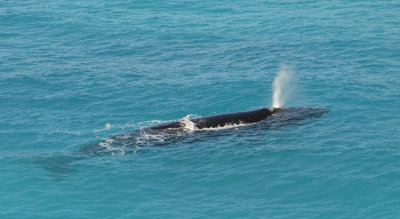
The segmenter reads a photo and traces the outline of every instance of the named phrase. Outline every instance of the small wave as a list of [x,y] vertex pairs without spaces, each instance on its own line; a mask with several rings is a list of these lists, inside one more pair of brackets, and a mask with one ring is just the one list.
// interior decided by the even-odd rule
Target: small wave
[[109,123],[106,123],[104,128],[102,129],[96,129],[92,132],[100,132],[111,129],[112,126],[114,126]]
[[173,120],[168,121],[158,120],[150,120],[148,121],[143,121],[138,123],[138,125],[142,125],[146,126],[151,125],[159,124],[167,122],[171,122]]
[[155,120],[151,120],[149,121],[144,121],[136,123],[115,124],[112,124],[108,123],[104,124],[104,128],[98,129],[94,129],[93,131],[94,133],[103,132],[112,129],[125,129],[129,128],[136,129],[141,129],[139,128],[150,126],[168,122],[170,121]]
[[58,129],[48,132],[48,135],[52,135],[56,133],[61,133],[73,135],[77,135],[78,136],[82,134],[81,131],[72,131],[60,129]]

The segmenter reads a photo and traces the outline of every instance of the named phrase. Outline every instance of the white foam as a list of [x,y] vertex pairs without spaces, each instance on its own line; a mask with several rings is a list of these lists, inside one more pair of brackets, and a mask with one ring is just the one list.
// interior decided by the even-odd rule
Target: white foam
[[231,124],[225,124],[224,126],[220,126],[208,128],[196,129],[199,130],[207,130],[216,131],[220,130],[236,128],[250,125],[254,124],[256,123],[243,123],[235,124],[237,123],[233,123]]
[[121,146],[113,146],[113,144],[115,141],[115,139],[111,138],[101,138],[102,140],[103,141],[98,143],[99,146],[104,148],[113,155],[125,155],[126,151],[125,145]]
[[202,129],[197,128],[195,123],[192,120],[191,122],[191,118],[201,118],[198,116],[193,114],[189,114],[180,120],[184,125],[184,130],[190,132],[202,130],[211,130],[215,131],[219,130],[235,128],[248,125],[255,124],[253,123],[243,123],[235,124],[237,123],[226,124],[222,126],[207,128],[200,128]]
[[138,145],[149,145],[155,142],[158,143],[163,143],[165,140],[166,135],[163,133],[159,133],[155,134],[153,133],[149,133],[145,131],[140,131],[140,136],[136,137],[135,146],[138,147]]
[[105,138],[104,137],[103,142],[99,142],[98,145],[105,148],[110,151],[111,151],[115,148],[112,147],[112,142],[113,144],[114,140],[110,138]]
[[195,125],[196,124],[189,119],[192,117],[198,117],[195,115],[190,114],[186,116],[182,119],[179,121],[182,122],[184,125],[184,129],[188,130],[189,131],[195,131],[197,129]]
[[115,126],[110,124],[111,123],[107,123],[103,126],[105,127],[101,129],[96,129],[92,131],[94,132],[97,133],[95,132],[100,132],[111,129],[112,126]]

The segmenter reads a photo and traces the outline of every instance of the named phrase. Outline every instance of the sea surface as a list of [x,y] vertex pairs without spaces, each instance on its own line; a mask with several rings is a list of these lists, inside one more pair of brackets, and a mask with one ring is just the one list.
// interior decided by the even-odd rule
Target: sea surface
[[[314,0],[252,1],[175,1],[28,0],[0,1],[0,218],[395,218],[400,218],[400,4],[397,0],[374,1]],[[208,130],[208,135],[192,129],[190,140],[180,139],[159,144],[152,143],[158,136],[144,136],[129,147],[103,143],[115,135],[134,132],[141,129],[184,118],[258,109],[272,106],[273,80],[283,68],[290,72],[291,83],[283,91],[288,98],[283,107],[320,107],[330,110],[323,115],[285,126],[235,127]],[[104,146],[105,152],[81,159],[76,157],[90,145]]]

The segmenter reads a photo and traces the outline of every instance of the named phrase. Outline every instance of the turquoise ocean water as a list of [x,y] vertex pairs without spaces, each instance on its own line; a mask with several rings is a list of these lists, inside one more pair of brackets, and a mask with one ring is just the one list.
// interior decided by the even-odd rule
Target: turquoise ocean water
[[[0,1],[0,218],[126,218],[143,217],[166,218],[232,218],[400,218],[400,1],[296,1],[292,0],[278,1],[98,1],[42,1],[28,0],[24,1]],[[324,106],[331,112],[320,117],[281,127],[248,128],[244,127],[208,131],[213,134],[195,134],[191,140],[173,141],[162,146],[154,145],[143,136],[145,144],[135,148],[109,147],[110,153],[93,156],[87,159],[72,159],[82,148],[108,137],[183,118],[189,114],[200,116],[257,109],[272,104],[272,83],[282,64],[292,70],[291,92],[284,107]]]

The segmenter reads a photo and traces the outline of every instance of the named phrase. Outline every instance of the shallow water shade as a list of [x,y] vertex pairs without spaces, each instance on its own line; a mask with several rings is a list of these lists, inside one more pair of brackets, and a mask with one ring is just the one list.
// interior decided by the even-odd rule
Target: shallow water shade
[[[107,3],[96,1],[36,1],[0,2],[0,173],[0,217],[139,217],[257,217],[398,218],[400,201],[399,124],[400,87],[399,4],[395,1],[345,1],[216,2],[172,1],[168,2],[148,1],[131,2],[117,1]],[[199,137],[192,141],[180,141],[161,147],[141,147],[136,154],[117,153],[69,162],[68,157],[78,153],[81,148],[112,136],[179,119],[191,114],[200,116],[257,109],[272,104],[272,83],[282,63],[293,69],[294,91],[285,106],[327,106],[331,111],[322,117],[294,126],[253,131],[241,128],[214,132],[212,138]]]

